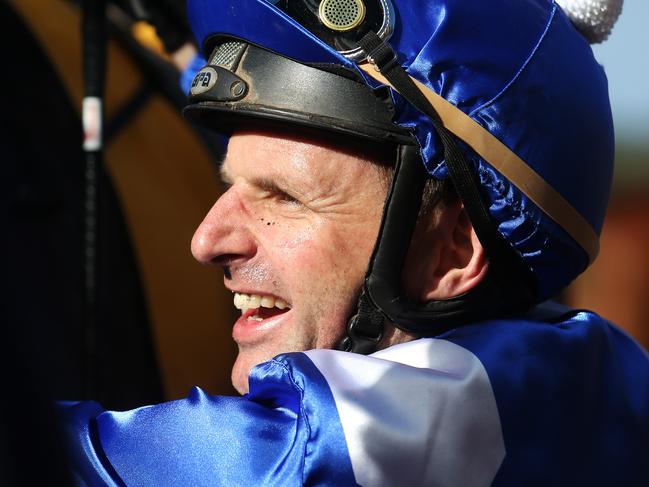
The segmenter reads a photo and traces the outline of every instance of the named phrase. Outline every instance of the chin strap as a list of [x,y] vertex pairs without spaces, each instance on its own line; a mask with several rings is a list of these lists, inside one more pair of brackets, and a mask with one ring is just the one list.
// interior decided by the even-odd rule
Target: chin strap
[[339,344],[338,349],[344,351],[362,354],[368,354],[376,351],[379,343],[383,336],[384,330],[384,317],[380,310],[375,307],[369,298],[365,289],[363,289],[360,296],[356,314],[349,321],[347,327],[347,334]]
[[[387,290],[389,294],[400,293],[400,285],[401,270],[409,247],[409,243],[416,225],[425,183],[428,177],[420,158],[418,148],[413,145],[401,145],[398,150],[392,181],[386,200],[378,236],[366,274],[365,281],[359,300],[356,314],[349,321],[347,327],[347,335],[341,342],[338,349],[351,352],[365,354],[374,352],[383,336],[386,317],[394,322],[393,313],[385,313],[385,306],[377,306],[376,290]],[[379,302],[384,301],[379,297]]]

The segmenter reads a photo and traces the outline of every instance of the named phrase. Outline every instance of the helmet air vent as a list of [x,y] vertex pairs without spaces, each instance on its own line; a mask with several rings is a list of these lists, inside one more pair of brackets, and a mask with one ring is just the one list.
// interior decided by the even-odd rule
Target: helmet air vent
[[210,61],[211,65],[223,67],[231,71],[235,71],[242,54],[246,46],[246,43],[235,41],[228,41],[220,45],[213,55]]
[[319,18],[324,25],[330,29],[341,32],[351,30],[359,26],[365,18],[365,6],[362,0],[324,0],[320,3],[319,10]]
[[366,33],[370,31],[377,33],[382,40],[388,40],[394,31],[395,21],[395,12],[391,0],[265,0],[276,8],[282,11],[307,30],[347,58],[357,63],[365,61],[365,54],[359,46],[359,42]]

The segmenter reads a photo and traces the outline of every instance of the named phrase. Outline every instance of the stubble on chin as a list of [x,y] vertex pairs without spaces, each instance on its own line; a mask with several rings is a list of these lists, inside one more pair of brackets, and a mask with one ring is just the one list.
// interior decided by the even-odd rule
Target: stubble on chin
[[307,348],[299,348],[294,344],[286,345],[282,347],[266,346],[261,344],[243,346],[239,345],[239,352],[237,356],[231,372],[231,380],[234,387],[240,394],[245,394],[249,392],[249,376],[252,369],[256,366],[272,359],[276,356],[282,353],[305,350]]
[[238,393],[242,395],[249,392],[249,386],[248,379],[249,373],[254,364],[249,365],[245,359],[239,354],[235,360],[231,373],[231,381],[233,386]]
[[[267,341],[263,341],[252,344],[238,344],[239,351],[231,372],[231,380],[234,387],[241,395],[249,392],[249,374],[254,367],[262,363],[266,362],[283,353],[300,352],[318,348],[335,349],[345,335],[346,323],[344,316],[330,316],[328,320],[323,319],[323,310],[318,308],[316,313],[312,313],[313,318],[307,321],[322,324],[318,326],[310,327],[304,326],[292,330],[291,334],[282,333],[275,335]],[[322,326],[323,321],[328,326]]]

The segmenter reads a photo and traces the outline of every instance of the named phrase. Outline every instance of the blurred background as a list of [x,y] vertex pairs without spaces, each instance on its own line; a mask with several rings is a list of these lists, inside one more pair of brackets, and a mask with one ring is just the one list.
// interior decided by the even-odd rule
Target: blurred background
[[[60,399],[97,399],[108,409],[126,409],[186,396],[195,384],[214,394],[232,394],[229,375],[236,350],[230,336],[234,313],[230,293],[224,292],[220,271],[199,266],[192,258],[188,247],[194,230],[220,193],[216,169],[221,147],[219,139],[187,124],[179,115],[184,100],[175,65],[191,38],[182,19],[183,0],[159,0],[154,10],[146,9],[147,3],[114,0],[109,9],[109,35],[105,114],[105,169],[99,175],[97,324],[91,336],[85,328],[83,256],[84,159],[81,151],[82,49],[79,5],[69,0],[11,0],[0,3],[5,67],[3,76],[1,140],[5,172],[1,205],[6,264],[3,320],[13,341],[4,341],[9,365]],[[573,306],[598,311],[649,347],[649,154],[649,91],[645,81],[649,75],[649,4],[642,0],[626,0],[623,13],[608,42],[594,47],[595,55],[607,70],[617,134],[617,166],[609,213],[601,239],[601,253],[597,263],[558,298]],[[139,5],[144,10],[134,13],[132,5]],[[149,24],[136,20],[146,16]]]
[[646,81],[649,76],[649,4],[643,0],[625,0],[622,13],[609,39],[601,44],[593,46],[594,54],[608,74],[610,96],[616,132],[616,157],[615,178],[607,217],[600,240],[601,248],[599,257],[591,267],[567,289],[562,299],[574,307],[593,309],[624,328],[647,348],[649,348],[649,86]]
[[[92,331],[86,325],[89,313],[84,304],[84,163],[80,114],[83,95],[81,17],[78,2],[67,0],[19,0],[0,3],[2,30],[8,40],[1,48],[4,61],[0,141],[3,150],[2,213],[6,265],[3,322],[14,332],[14,342],[25,348],[15,353],[23,377],[31,377],[56,399],[96,399],[106,408],[120,410],[186,396],[194,384],[212,393],[233,394],[229,377],[236,350],[230,336],[234,310],[230,293],[224,290],[220,270],[199,266],[190,255],[192,233],[221,192],[217,174],[220,140],[187,124],[179,114],[186,99],[179,86],[179,72],[168,52],[182,53],[190,34],[184,20],[184,0],[157,0],[153,2],[111,1],[107,9],[108,27],[103,170],[97,171],[96,303]],[[156,22],[161,36],[150,24]],[[150,22],[136,21],[143,16]]]

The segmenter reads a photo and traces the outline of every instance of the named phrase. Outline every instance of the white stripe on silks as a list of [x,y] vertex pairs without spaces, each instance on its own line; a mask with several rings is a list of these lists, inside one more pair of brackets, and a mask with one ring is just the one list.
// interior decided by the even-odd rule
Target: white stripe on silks
[[490,485],[505,456],[505,450],[499,416],[492,388],[486,371],[476,356],[466,349],[448,341],[436,339],[422,339],[392,347],[369,356],[325,350],[313,350],[306,353],[328,382],[337,406],[357,483],[364,486],[394,485],[461,486],[465,487]]

